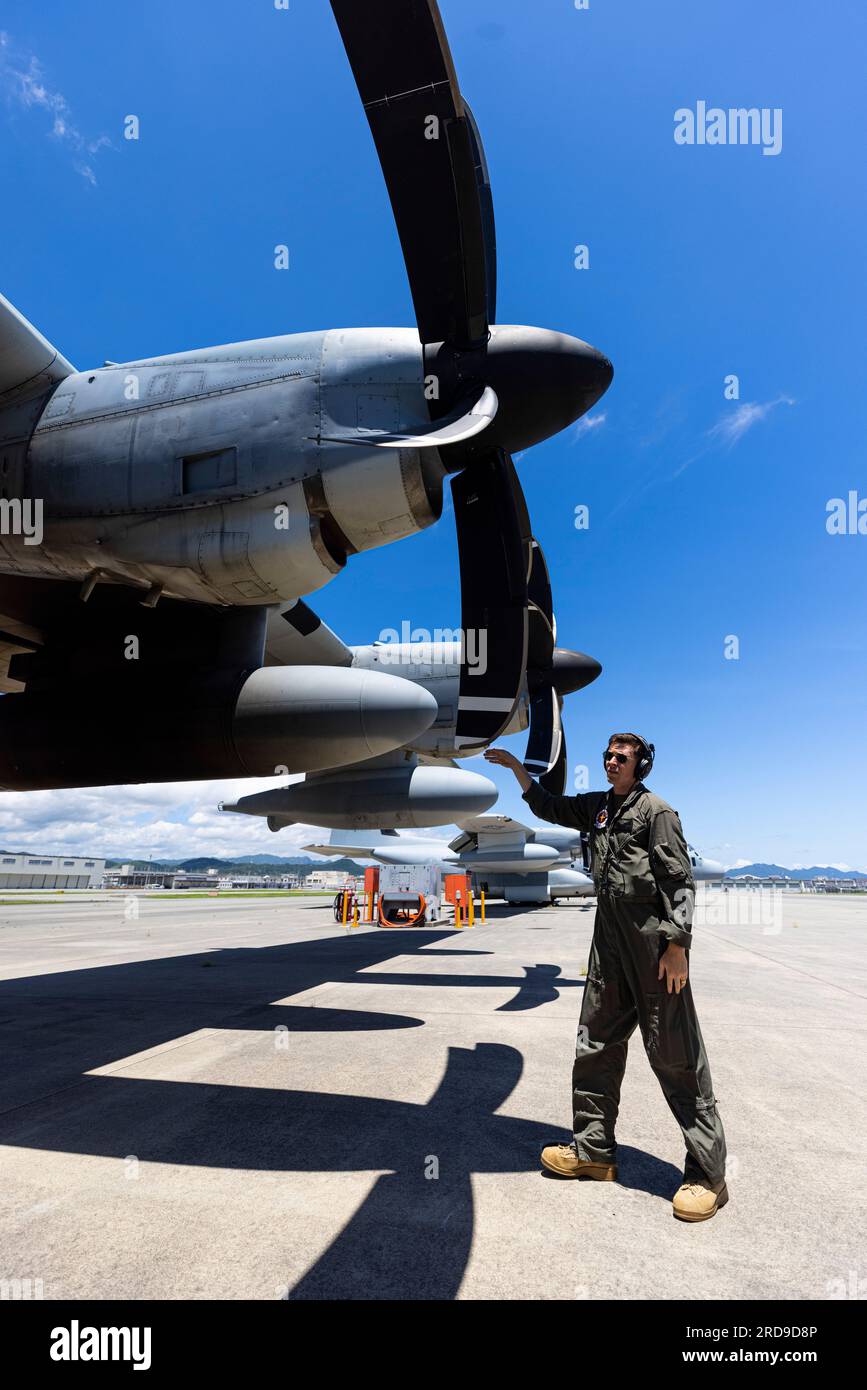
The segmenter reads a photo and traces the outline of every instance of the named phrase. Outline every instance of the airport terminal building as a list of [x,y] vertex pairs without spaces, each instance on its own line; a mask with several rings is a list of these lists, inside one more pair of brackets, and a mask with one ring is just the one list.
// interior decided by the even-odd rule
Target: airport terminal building
[[64,856],[42,856],[23,854],[0,854],[0,890],[50,888],[99,888],[102,883],[105,864],[105,859]]

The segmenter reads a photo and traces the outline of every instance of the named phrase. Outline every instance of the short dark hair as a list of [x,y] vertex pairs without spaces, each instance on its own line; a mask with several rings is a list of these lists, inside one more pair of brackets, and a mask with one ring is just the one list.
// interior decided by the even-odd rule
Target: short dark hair
[[645,746],[640,738],[633,734],[629,733],[614,734],[609,737],[608,744],[609,749],[616,743],[621,743],[627,745],[635,751],[636,755],[636,763],[640,762],[640,757],[645,754]]

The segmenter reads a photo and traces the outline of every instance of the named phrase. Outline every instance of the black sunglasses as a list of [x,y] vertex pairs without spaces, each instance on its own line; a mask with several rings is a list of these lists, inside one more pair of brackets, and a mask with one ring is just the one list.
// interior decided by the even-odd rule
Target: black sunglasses
[[614,759],[622,766],[628,762],[631,755],[619,753],[607,749],[603,751],[603,762],[606,763]]

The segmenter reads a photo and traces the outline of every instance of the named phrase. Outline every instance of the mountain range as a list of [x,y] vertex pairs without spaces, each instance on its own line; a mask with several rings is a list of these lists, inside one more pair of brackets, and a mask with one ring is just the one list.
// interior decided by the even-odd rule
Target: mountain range
[[759,878],[784,876],[794,881],[804,881],[816,878],[837,879],[867,879],[867,873],[855,870],[842,870],[832,867],[814,867],[802,869],[793,869],[765,863],[755,863],[726,871],[725,878],[730,879],[751,876]]
[[[106,858],[106,868],[117,868],[124,864],[131,864],[134,869],[144,871],[167,872],[180,869],[200,873],[212,868],[224,874],[255,873],[256,869],[264,873],[270,870],[277,873],[289,872],[304,878],[316,868],[326,868],[341,872],[351,872],[359,866],[349,858],[314,857],[303,854],[289,857],[260,853],[244,855],[233,859],[212,857],[154,860],[125,857]],[[749,876],[757,878],[786,877],[794,881],[801,881],[821,878],[833,880],[850,879],[867,880],[867,872],[855,870],[842,870],[831,866],[794,869],[768,863],[758,862],[727,870],[725,876],[728,880]],[[24,853],[32,855],[51,853],[43,850],[8,851],[0,849],[0,854]]]

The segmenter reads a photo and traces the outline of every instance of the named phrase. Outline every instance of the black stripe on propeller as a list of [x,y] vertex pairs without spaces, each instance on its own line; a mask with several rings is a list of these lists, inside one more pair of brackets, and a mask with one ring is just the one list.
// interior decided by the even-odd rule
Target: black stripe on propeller
[[458,749],[480,748],[495,740],[511,721],[525,682],[528,639],[527,558],[529,539],[523,495],[512,460],[501,450],[492,450],[490,455],[454,477],[452,487],[460,562],[462,627],[465,650],[461,668],[455,742]]

